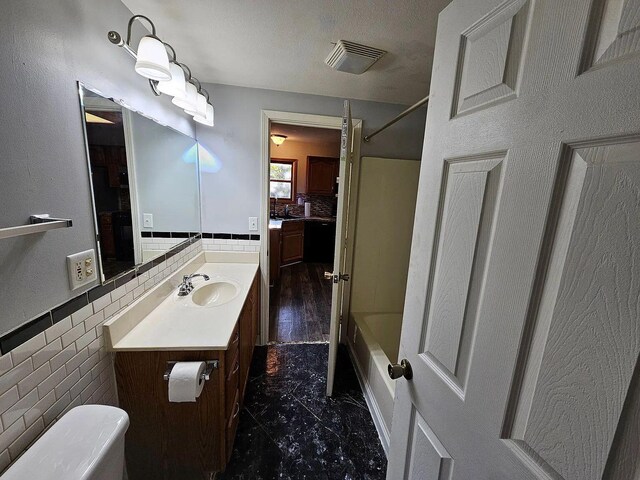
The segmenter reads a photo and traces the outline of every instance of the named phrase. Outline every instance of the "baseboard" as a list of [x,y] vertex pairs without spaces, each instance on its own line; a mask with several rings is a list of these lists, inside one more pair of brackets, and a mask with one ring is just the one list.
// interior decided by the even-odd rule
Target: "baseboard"
[[384,421],[376,399],[370,386],[367,380],[362,373],[362,368],[359,362],[356,354],[353,350],[353,346],[349,338],[347,343],[350,357],[355,369],[357,378],[363,392],[366,403],[368,407],[378,434],[381,444],[388,459],[390,438],[390,434],[386,426]]

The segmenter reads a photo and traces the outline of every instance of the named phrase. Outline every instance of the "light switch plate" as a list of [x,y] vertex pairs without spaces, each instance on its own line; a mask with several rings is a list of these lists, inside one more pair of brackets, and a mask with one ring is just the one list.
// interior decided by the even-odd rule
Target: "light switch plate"
[[257,221],[257,217],[249,217],[249,231],[256,231],[258,230]]
[[96,280],[97,276],[95,256],[95,250],[91,249],[86,251],[81,252],[67,256],[67,265],[69,278],[69,282],[71,290],[77,289]]
[[144,213],[143,216],[143,227],[146,228],[153,228],[153,214],[148,213]]

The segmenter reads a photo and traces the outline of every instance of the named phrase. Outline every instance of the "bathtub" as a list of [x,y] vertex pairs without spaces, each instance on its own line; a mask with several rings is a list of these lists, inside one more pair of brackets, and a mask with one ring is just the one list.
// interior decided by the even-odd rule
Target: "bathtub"
[[351,320],[348,333],[348,342],[356,370],[385,451],[388,452],[389,438],[391,427],[395,389],[395,383],[389,378],[387,368],[389,363],[397,363],[402,321],[402,313],[351,313]]

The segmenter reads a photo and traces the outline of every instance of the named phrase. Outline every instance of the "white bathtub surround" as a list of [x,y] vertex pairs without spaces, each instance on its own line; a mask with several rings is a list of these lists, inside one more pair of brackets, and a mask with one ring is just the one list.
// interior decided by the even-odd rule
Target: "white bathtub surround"
[[0,471],[4,469],[53,423],[73,407],[83,404],[117,405],[112,355],[105,350],[102,324],[114,315],[176,271],[202,251],[201,241],[197,241],[169,259],[107,294],[44,331],[0,358]]
[[202,240],[203,244],[203,249],[206,251],[226,251],[249,252],[260,252],[260,240],[246,240],[224,239],[205,239]]
[[[225,350],[228,345],[250,288],[258,270],[259,255],[255,253],[237,252],[203,252],[182,268],[104,324],[107,349],[111,351],[174,350],[202,350],[206,349]],[[195,303],[200,294],[217,285],[225,285],[229,291],[226,301],[215,305],[200,305]],[[193,280],[194,290],[186,296],[180,297],[176,292],[183,275],[198,273],[209,275],[209,281],[197,276]]]
[[348,336],[348,345],[358,377],[384,449],[388,454],[395,390],[395,383],[389,378],[387,369],[388,363],[397,363],[402,319],[402,313],[352,313]]

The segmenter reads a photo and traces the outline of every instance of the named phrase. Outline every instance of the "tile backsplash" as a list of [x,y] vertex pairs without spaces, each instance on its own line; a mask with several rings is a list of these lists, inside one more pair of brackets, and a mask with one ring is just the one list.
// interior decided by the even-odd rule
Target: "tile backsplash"
[[0,471],[4,469],[52,424],[70,409],[81,404],[98,404],[117,405],[117,398],[113,365],[113,355],[105,350],[102,324],[116,313],[173,273],[203,250],[203,240],[197,240],[178,251],[164,255],[134,272],[80,296],[30,322],[28,327],[4,336],[0,341],[0,348],[4,354],[0,358]]
[[[277,201],[276,210],[278,216],[283,216],[285,205],[289,205],[290,213],[295,216],[304,216],[304,202],[311,202],[311,216],[322,217],[330,217],[335,216],[336,212],[337,199],[333,196],[320,195],[303,193],[296,193],[296,200],[292,202],[288,202],[281,200]],[[273,198],[270,201],[270,209],[273,209]],[[303,205],[298,205],[298,199],[302,199]]]
[[260,252],[260,235],[256,234],[242,234],[220,233],[203,233],[202,238],[203,250],[208,251],[226,251],[249,252]]

